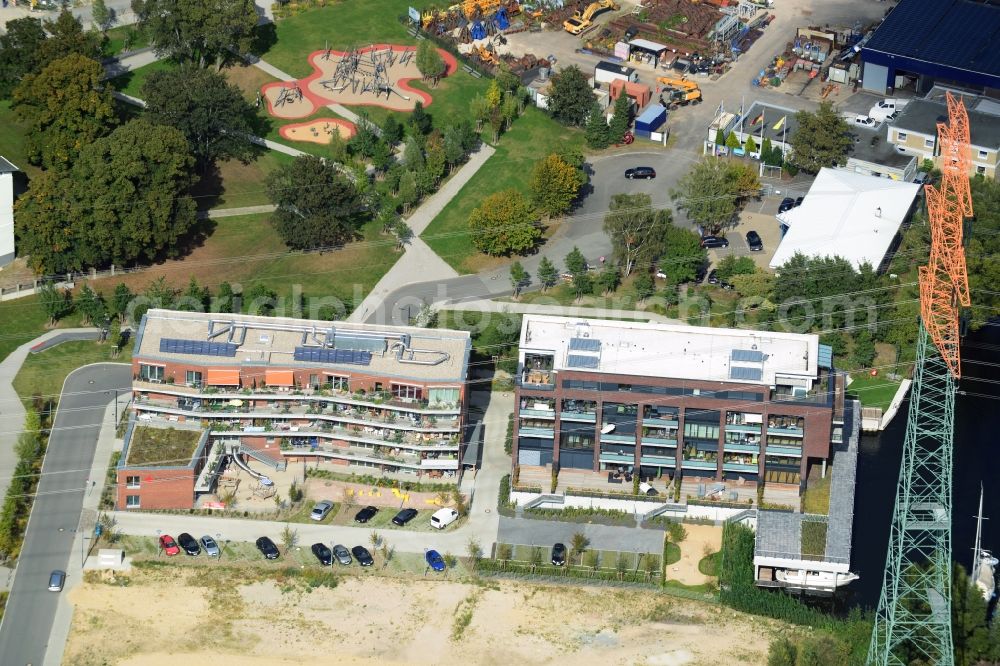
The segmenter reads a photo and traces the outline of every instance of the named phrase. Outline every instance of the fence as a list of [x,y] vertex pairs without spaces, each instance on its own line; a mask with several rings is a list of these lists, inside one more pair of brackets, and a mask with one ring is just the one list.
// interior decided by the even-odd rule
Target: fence
[[31,283],[19,283],[9,287],[0,287],[0,302],[16,299],[33,295],[37,293],[39,288],[45,284],[50,284],[56,288],[65,289],[73,289],[75,284],[68,275],[66,281],[58,281],[42,279],[33,279]]

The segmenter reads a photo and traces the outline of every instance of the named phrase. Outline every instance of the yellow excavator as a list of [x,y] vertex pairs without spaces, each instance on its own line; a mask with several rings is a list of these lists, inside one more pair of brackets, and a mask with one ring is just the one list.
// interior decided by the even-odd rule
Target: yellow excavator
[[[667,77],[657,77],[657,82],[662,86],[660,99],[664,101],[669,109],[673,110],[680,106],[684,106],[690,104],[699,104],[702,100],[702,94],[697,83],[688,80],[683,78]],[[667,93],[668,97],[665,100],[662,93]]]
[[596,0],[581,11],[578,10],[573,16],[565,21],[563,26],[566,31],[573,35],[578,35],[584,31],[592,25],[592,19],[599,13],[608,10],[619,10],[619,5],[612,0]]

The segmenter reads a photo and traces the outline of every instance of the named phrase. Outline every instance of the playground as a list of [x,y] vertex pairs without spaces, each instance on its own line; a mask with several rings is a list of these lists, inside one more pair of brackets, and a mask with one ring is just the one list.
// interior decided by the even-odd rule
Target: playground
[[282,126],[279,130],[280,136],[289,140],[310,142],[322,144],[329,144],[332,140],[332,136],[336,133],[345,140],[349,139],[357,132],[354,124],[345,120],[333,118],[320,118],[312,121],[300,123],[293,123]]
[[[408,85],[409,81],[422,79],[415,61],[416,47],[387,44],[375,44],[363,48],[341,51],[326,49],[310,53],[308,60],[313,69],[312,74],[298,81],[268,83],[260,88],[269,112],[274,117],[285,119],[296,119],[308,117],[322,107],[333,104],[349,106],[377,106],[396,111],[412,111],[419,101],[426,107],[433,102],[431,95]],[[451,54],[438,49],[446,64],[445,77],[457,70],[457,61]]]

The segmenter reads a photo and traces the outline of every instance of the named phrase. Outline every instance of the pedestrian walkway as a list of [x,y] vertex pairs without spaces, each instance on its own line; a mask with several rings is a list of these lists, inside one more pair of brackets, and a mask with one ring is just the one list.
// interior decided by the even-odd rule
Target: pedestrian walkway
[[214,219],[247,215],[260,214],[265,214],[273,212],[277,207],[272,204],[267,204],[263,205],[227,208],[216,208],[205,211],[199,211],[197,215],[198,219]]
[[669,318],[657,313],[639,310],[625,310],[596,307],[564,306],[557,305],[476,299],[452,303],[444,302],[433,304],[439,310],[472,310],[484,312],[506,312],[528,314],[536,314],[575,317],[595,317],[617,319],[633,319],[654,322],[681,325],[687,323],[682,320]]

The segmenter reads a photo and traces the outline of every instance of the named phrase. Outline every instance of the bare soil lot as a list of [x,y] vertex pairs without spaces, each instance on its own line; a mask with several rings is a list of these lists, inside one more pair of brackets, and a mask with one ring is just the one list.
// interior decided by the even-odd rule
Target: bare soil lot
[[717,607],[664,596],[653,591],[562,587],[492,581],[400,580],[367,574],[344,575],[334,589],[273,572],[269,579],[253,568],[202,570],[169,566],[133,570],[126,583],[87,582],[72,590],[69,597],[75,608],[73,627],[63,663],[84,666],[102,664],[153,666],[181,663],[212,663],[220,666],[267,664],[281,666],[305,663],[390,664],[580,664],[739,665],[765,663],[768,640],[776,624]]

